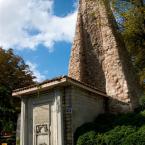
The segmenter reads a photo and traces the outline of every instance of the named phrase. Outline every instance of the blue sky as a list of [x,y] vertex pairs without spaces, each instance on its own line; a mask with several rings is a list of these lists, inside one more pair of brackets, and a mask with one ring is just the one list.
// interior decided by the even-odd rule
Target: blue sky
[[37,77],[37,81],[42,81],[46,79],[50,79],[57,76],[62,75],[66,75],[68,72],[68,66],[72,41],[74,36],[77,11],[76,0],[20,0],[1,0],[0,3],[0,44],[4,49],[13,48],[16,54],[21,56],[30,67],[30,68],[34,73]]

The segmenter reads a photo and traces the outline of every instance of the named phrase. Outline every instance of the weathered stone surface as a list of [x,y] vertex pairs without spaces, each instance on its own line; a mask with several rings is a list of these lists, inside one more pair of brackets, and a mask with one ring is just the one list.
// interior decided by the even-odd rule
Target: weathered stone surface
[[[76,33],[72,49],[70,62],[69,67],[69,76],[80,81],[87,83],[107,92],[108,96],[110,96],[111,100],[110,106],[110,110],[120,112],[125,110],[127,111],[131,111],[138,106],[138,98],[140,95],[140,91],[138,83],[135,75],[132,68],[131,62],[129,59],[128,53],[123,42],[119,33],[117,32],[115,20],[111,11],[108,0],[80,0],[79,7],[78,17],[76,29]],[[118,105],[119,109],[111,109],[113,108],[117,108]],[[122,105],[123,102],[126,105]],[[127,105],[129,107],[123,107]]]

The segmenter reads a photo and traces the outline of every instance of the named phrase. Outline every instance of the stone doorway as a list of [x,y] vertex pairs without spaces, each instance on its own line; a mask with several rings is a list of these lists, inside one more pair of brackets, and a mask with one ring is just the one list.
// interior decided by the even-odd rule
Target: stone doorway
[[33,128],[34,140],[33,145],[52,145],[51,140],[51,128],[50,130],[51,126],[51,105],[52,107],[51,103],[46,103],[48,104],[44,103],[46,104],[38,104],[33,106]]
[[54,141],[55,128],[52,126],[56,126],[55,123],[57,122],[53,121],[56,114],[54,102],[54,98],[50,95],[48,99],[47,97],[49,96],[45,95],[42,95],[41,98],[37,97],[33,97],[28,99],[28,110],[25,111],[28,111],[28,115],[27,121],[28,121],[27,125],[28,127],[28,131],[25,131],[29,133],[28,137],[26,132],[26,138],[28,138],[28,145],[51,145],[55,144]]

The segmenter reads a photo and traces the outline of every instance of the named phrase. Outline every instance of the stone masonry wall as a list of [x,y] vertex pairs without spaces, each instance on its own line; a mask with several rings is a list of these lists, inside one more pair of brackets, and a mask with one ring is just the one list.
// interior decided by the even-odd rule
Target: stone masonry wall
[[69,76],[85,83],[96,86],[100,89],[105,91],[105,77],[101,66],[102,56],[98,54],[102,53],[102,39],[101,32],[97,23],[97,19],[99,19],[99,12],[95,2],[87,2],[83,0],[84,1],[80,1],[80,5],[78,15],[78,17],[76,29],[76,33],[72,49],[70,62],[69,69]]
[[72,49],[69,67],[69,76],[80,81],[87,83],[96,87],[106,92],[109,97],[110,95],[110,112],[118,112],[131,111],[138,106],[138,98],[141,93],[135,74],[132,68],[131,62],[128,55],[127,51],[120,35],[117,31],[117,26],[109,5],[109,0],[80,0],[79,7],[78,17],[76,29],[76,33]]

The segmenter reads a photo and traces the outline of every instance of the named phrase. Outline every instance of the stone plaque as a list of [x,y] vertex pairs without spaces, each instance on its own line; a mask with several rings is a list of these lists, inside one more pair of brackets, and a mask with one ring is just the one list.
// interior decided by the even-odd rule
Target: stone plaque
[[36,144],[39,145],[49,145],[49,133],[48,124],[44,124],[42,125],[36,125]]

